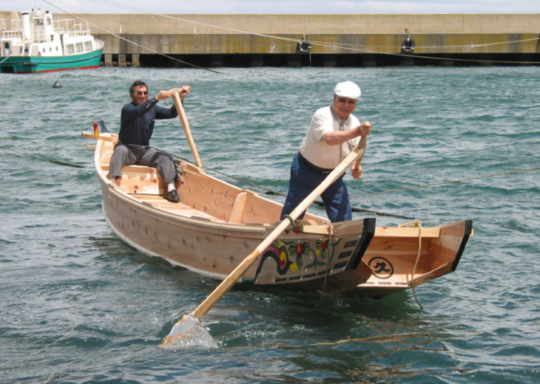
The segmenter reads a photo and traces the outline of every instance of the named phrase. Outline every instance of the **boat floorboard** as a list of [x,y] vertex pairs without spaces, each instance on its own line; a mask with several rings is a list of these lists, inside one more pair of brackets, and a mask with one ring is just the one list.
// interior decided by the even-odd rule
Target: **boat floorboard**
[[170,202],[164,198],[160,195],[144,194],[130,193],[129,195],[156,208],[170,212],[174,214],[178,214],[184,216],[198,218],[208,219],[212,221],[219,222],[225,222],[209,214],[202,211],[196,209],[181,202],[175,203]]

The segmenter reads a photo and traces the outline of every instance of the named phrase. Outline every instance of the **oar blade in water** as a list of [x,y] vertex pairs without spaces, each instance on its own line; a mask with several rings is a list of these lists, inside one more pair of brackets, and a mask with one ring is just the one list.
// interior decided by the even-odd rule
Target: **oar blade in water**
[[218,346],[217,342],[213,339],[209,332],[203,327],[198,319],[191,315],[186,315],[174,325],[168,336],[164,338],[163,342],[158,346],[161,348],[167,350],[175,350],[198,346],[208,348],[217,348]]

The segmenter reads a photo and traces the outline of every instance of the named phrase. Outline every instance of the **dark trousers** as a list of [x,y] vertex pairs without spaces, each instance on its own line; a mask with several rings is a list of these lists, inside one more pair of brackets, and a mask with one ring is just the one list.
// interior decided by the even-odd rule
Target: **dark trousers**
[[176,177],[176,173],[172,156],[166,153],[157,150],[149,146],[127,145],[120,143],[116,146],[110,163],[109,178],[117,177],[121,177],[122,173],[122,168],[126,165],[142,165],[156,168],[163,178],[166,185],[173,181]]
[[[288,193],[281,215],[282,221],[285,215],[289,214],[326,178],[327,174],[322,174],[324,170],[317,171],[317,167],[311,164],[309,168],[306,164],[307,160],[300,161],[299,156],[302,156],[298,154],[294,157],[291,167],[291,173]],[[343,175],[338,179],[321,195],[327,214],[331,222],[336,222],[352,220],[352,212],[348,195],[347,187],[343,181]],[[298,216],[301,220],[304,216],[305,212]]]

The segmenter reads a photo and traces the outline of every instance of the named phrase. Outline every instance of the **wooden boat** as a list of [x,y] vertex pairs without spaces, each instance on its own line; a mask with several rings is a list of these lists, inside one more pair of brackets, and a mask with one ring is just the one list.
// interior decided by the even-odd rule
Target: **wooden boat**
[[[162,197],[165,185],[156,169],[140,166],[124,166],[122,179],[115,185],[108,182],[109,163],[118,136],[110,133],[102,133],[97,136],[83,132],[83,136],[97,139],[94,156],[95,169],[102,189],[104,216],[118,237],[142,253],[164,258],[171,263],[217,279],[224,279],[278,224],[282,205],[267,199],[250,190],[242,189],[206,174],[202,167],[186,162],[178,163],[184,183],[177,188],[181,203],[170,203]],[[329,224],[325,218],[307,213],[304,220],[295,222],[264,251],[242,277],[243,282],[254,285],[320,291],[332,294],[349,294],[378,298],[425,283],[455,270],[472,231],[472,221],[467,220],[431,228],[409,227],[376,227],[374,218]]]
[[98,68],[100,64],[104,43],[91,35],[89,29],[84,29],[72,19],[53,21],[52,15],[46,10],[39,9],[22,12],[19,18],[12,18],[11,23],[11,30],[2,30],[0,38],[0,73],[30,73],[47,72],[64,70]]

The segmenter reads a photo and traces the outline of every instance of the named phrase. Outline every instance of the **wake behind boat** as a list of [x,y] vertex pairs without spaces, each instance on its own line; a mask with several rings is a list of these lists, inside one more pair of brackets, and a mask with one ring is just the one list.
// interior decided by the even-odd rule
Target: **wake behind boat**
[[100,64],[104,43],[100,40],[94,38],[88,29],[84,29],[72,19],[53,21],[52,14],[47,10],[38,9],[20,13],[20,18],[11,19],[11,30],[2,30],[0,40],[0,73],[34,73],[78,69],[98,68]]

